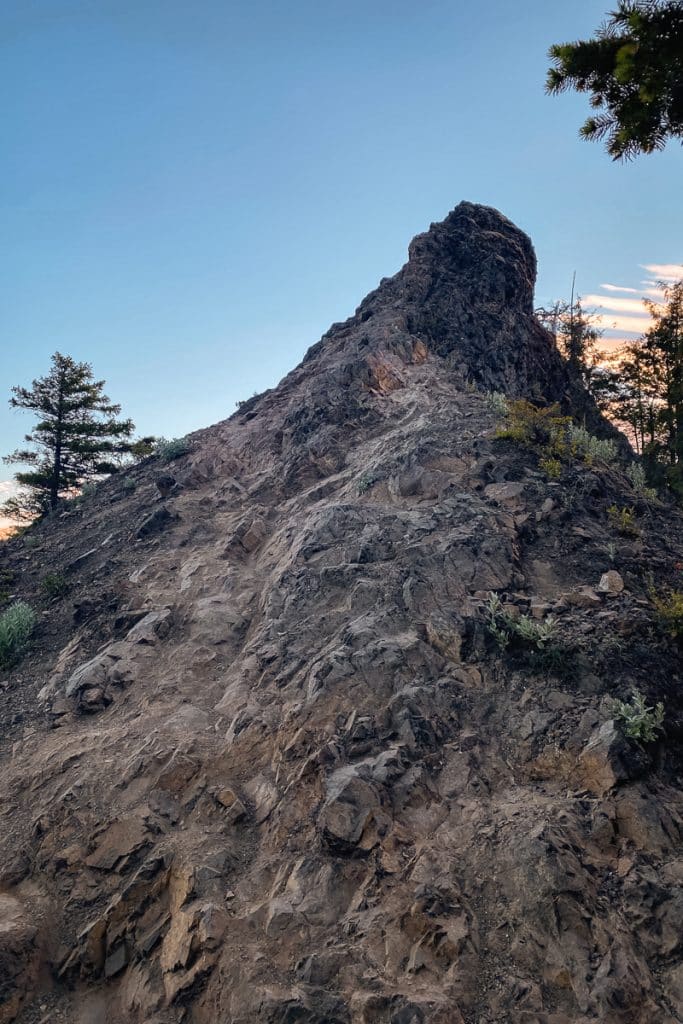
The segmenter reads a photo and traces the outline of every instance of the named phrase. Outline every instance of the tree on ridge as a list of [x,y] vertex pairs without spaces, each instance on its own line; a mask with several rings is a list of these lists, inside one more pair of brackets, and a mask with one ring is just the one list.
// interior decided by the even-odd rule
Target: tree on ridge
[[19,386],[12,387],[11,407],[38,413],[38,422],[23,440],[31,447],[19,449],[5,458],[4,462],[26,464],[31,468],[15,473],[15,480],[26,489],[22,497],[10,499],[4,506],[5,513],[23,519],[29,519],[55,509],[63,497],[93,478],[117,471],[116,459],[135,448],[130,439],[135,426],[130,419],[119,420],[120,406],[111,402],[103,390],[105,382],[94,379],[92,366],[56,352],[52,357],[50,373],[34,380],[30,388]]

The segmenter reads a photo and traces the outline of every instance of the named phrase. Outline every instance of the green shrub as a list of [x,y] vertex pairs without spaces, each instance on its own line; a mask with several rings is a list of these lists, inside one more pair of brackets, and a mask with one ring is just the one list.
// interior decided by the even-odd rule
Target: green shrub
[[518,618],[512,615],[503,609],[498,595],[492,593],[485,607],[488,631],[494,639],[501,650],[505,650],[511,642],[516,641],[523,646],[542,650],[556,637],[557,622],[551,615],[542,620],[535,619],[528,615],[521,614]]
[[668,634],[679,643],[683,645],[683,591],[672,590],[666,595],[658,595],[652,591],[651,596],[660,622]]
[[657,492],[654,488],[647,486],[647,482],[645,470],[641,463],[633,462],[626,468],[626,474],[630,481],[634,491],[647,500],[655,500],[657,496]]
[[35,614],[29,605],[24,602],[19,601],[9,607],[0,616],[0,668],[5,669],[15,664],[21,657],[28,647],[35,625]]
[[558,459],[550,457],[542,458],[539,462],[539,467],[546,475],[550,479],[557,479],[561,476],[562,468],[562,464]]
[[547,407],[537,407],[525,399],[518,399],[507,402],[506,423],[497,429],[496,436],[502,439],[509,439],[528,446],[540,448],[547,456],[560,454],[557,448],[566,449],[566,431],[571,419],[560,414],[559,405],[555,404]]
[[509,406],[507,398],[503,393],[494,391],[495,392],[487,392],[485,399],[487,405],[490,410],[497,415],[506,417],[509,413]]
[[616,723],[627,738],[647,742],[654,742],[657,732],[662,730],[664,717],[664,705],[660,702],[654,707],[647,707],[644,696],[639,691],[634,690],[631,700],[627,702],[615,699],[611,703],[611,712]]
[[192,449],[192,444],[188,437],[185,436],[168,440],[163,438],[159,438],[156,446],[155,453],[163,463],[167,463],[189,453]]
[[359,495],[363,494],[373,487],[380,479],[379,475],[373,472],[369,472],[362,475],[359,479],[357,485],[357,490]]
[[525,399],[509,401],[494,391],[487,396],[487,404],[506,419],[497,429],[496,434],[498,438],[511,440],[537,450],[541,457],[539,466],[552,480],[560,477],[562,461],[570,462],[577,459],[590,466],[596,461],[612,463],[618,459],[618,451],[614,442],[596,437],[588,432],[584,427],[574,424],[570,417],[562,415],[558,404],[540,408]]
[[609,558],[610,562],[615,563],[618,551],[617,546],[613,541],[609,541],[606,545],[604,549]]
[[135,491],[137,486],[135,482],[132,478],[128,477],[124,477],[121,481],[121,488],[125,494],[131,494]]
[[620,507],[614,504],[607,509],[609,522],[612,528],[616,530],[620,535],[631,537],[640,537],[640,531],[635,521],[635,510],[631,507]]
[[68,586],[66,578],[62,574],[50,572],[41,580],[41,586],[43,590],[48,597],[59,597],[66,593]]
[[618,457],[617,447],[613,441],[606,439],[602,439],[590,434],[585,428],[571,423],[568,428],[568,439],[572,453],[581,455],[584,461],[591,465],[595,460],[600,460],[610,464],[616,462]]

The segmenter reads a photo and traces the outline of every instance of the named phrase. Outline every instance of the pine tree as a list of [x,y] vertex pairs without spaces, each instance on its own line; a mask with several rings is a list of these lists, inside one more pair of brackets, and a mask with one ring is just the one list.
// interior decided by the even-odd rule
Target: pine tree
[[45,376],[34,380],[30,388],[18,386],[12,388],[11,407],[36,412],[40,420],[24,440],[32,447],[18,450],[5,458],[4,462],[27,464],[31,469],[15,473],[15,480],[26,489],[23,499],[13,499],[6,508],[7,513],[26,518],[31,515],[40,515],[56,508],[63,497],[90,479],[116,471],[116,460],[120,453],[132,450],[130,440],[134,427],[132,420],[117,420],[121,406],[112,403],[103,390],[105,382],[94,380],[91,364],[78,362],[57,352],[53,355],[51,371]]
[[659,401],[657,412],[657,423],[660,433],[652,445],[651,457],[666,466],[667,482],[683,496],[683,280],[664,289],[664,305],[658,306],[651,302],[647,303],[654,324],[644,337],[643,348],[653,368],[658,385]]
[[579,133],[586,139],[605,139],[607,151],[615,159],[628,158],[640,153],[649,153],[663,148],[668,138],[683,138],[683,5],[680,0],[619,0],[617,8],[592,39],[553,45],[548,52],[554,64],[547,73],[546,91],[555,94],[571,88],[591,94],[590,103],[598,112],[586,120]]
[[634,448],[642,456],[650,484],[669,487],[683,497],[683,279],[677,283],[664,288],[664,302],[660,305],[647,301],[653,325],[640,339],[627,345],[616,353],[611,367],[602,367],[601,384],[604,400],[602,407],[610,417],[626,427]]
[[548,308],[542,307],[536,310],[536,316],[544,327],[552,334],[561,353],[567,361],[569,368],[573,374],[589,386],[596,367],[602,357],[597,347],[602,331],[596,326],[598,318],[594,312],[584,309],[581,298],[572,296],[571,301],[557,300]]

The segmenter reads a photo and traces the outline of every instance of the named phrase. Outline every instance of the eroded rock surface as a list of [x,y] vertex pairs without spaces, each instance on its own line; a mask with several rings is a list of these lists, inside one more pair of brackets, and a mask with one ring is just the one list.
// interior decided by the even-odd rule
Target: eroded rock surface
[[[545,479],[533,451],[497,441],[486,388],[581,406],[600,430],[599,420],[531,313],[536,262],[528,238],[495,211],[464,203],[411,244],[409,263],[367,298],[348,322],[335,326],[277,388],[245,403],[230,420],[195,435],[192,451],[173,463],[173,485],[161,487],[154,459],[128,473],[135,490],[111,479],[79,507],[34,528],[32,550],[15,541],[1,550],[4,564],[21,576],[16,592],[37,605],[46,565],[69,571],[70,594],[45,606],[37,650],[3,680],[0,813],[0,1021],[280,1024],[672,1024],[683,1019],[681,792],[679,651],[658,630],[647,594],[649,573],[672,585],[681,559],[681,518],[665,504],[644,504],[618,467],[573,465],[559,483]],[[486,600],[495,591],[509,614],[558,621],[552,659],[500,650],[486,629]],[[634,687],[667,706],[666,732],[658,744],[642,748],[626,741],[612,723],[608,696],[626,699]],[[607,510],[612,502],[636,508],[643,536],[615,550]]]

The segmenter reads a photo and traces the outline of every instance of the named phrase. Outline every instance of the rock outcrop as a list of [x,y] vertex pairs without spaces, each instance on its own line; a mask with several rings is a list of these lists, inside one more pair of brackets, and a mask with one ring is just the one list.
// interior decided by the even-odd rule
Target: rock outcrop
[[[0,555],[19,595],[43,610],[36,650],[1,681],[0,1022],[315,1024],[671,1024],[683,1020],[680,653],[658,628],[648,594],[650,573],[661,586],[675,584],[683,558],[680,514],[636,494],[618,465],[574,463],[549,481],[532,449],[499,440],[486,389],[569,406],[579,400],[597,428],[606,430],[532,314],[535,257],[529,239],[496,211],[464,203],[412,243],[407,266],[366,298],[350,321],[334,326],[277,388],[244,403],[230,420],[198,433],[167,475],[154,459],[102,484],[95,495],[31,529],[32,545],[11,541]],[[626,699],[634,688],[666,704],[666,731],[655,745],[628,742],[614,725],[611,697]],[[533,649],[497,645],[487,625],[492,592],[509,618],[555,623],[552,644]],[[641,535],[615,539],[607,507],[633,506]],[[39,595],[47,569],[64,575],[69,591],[51,602]]]

